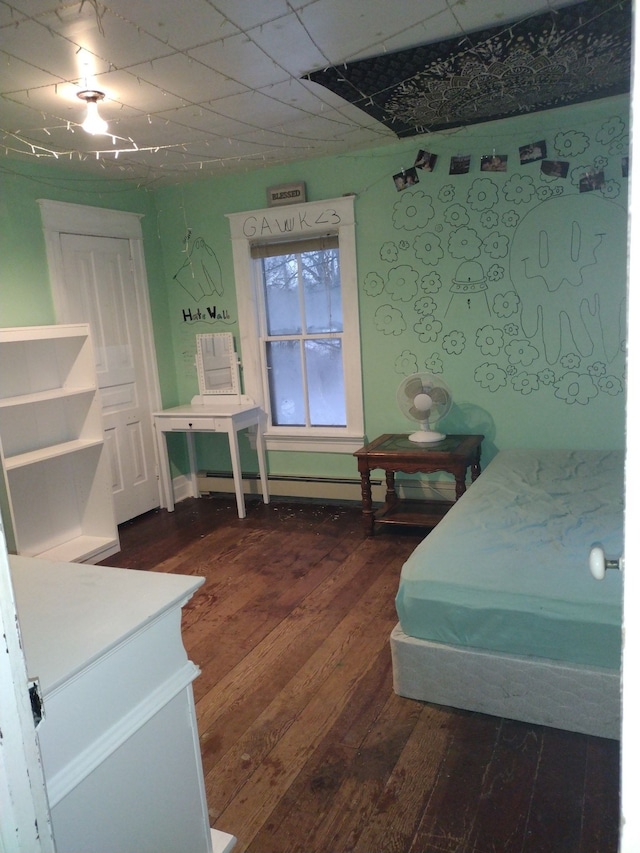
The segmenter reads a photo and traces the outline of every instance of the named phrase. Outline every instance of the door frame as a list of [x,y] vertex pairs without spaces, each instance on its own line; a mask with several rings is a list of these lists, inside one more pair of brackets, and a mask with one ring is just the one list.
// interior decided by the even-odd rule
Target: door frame
[[[146,383],[149,397],[150,415],[162,408],[160,387],[154,341],[148,285],[144,255],[141,222],[143,214],[134,213],[46,199],[38,199],[42,219],[50,281],[56,319],[58,323],[67,322],[67,307],[63,257],[61,243],[62,234],[126,239],[129,245],[136,300],[139,313],[144,375],[140,379]],[[161,499],[156,441],[152,445],[159,499]]]

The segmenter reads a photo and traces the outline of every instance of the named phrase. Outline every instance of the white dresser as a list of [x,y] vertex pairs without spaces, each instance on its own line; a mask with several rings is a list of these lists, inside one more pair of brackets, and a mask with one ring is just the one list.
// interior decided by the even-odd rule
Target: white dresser
[[181,609],[203,582],[202,578],[71,563],[50,562],[34,558],[12,556],[10,564],[29,677],[39,678],[46,712],[38,731],[57,853],[207,853],[232,850],[234,836],[210,831],[191,683],[200,671],[188,658],[181,639]]

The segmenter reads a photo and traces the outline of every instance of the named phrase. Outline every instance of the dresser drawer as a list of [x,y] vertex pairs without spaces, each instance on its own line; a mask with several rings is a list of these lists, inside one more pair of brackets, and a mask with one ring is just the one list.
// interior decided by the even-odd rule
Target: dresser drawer
[[203,417],[174,416],[166,418],[164,417],[157,419],[158,426],[164,431],[180,431],[185,432],[192,431],[216,431],[225,430],[225,426],[223,421],[214,417]]

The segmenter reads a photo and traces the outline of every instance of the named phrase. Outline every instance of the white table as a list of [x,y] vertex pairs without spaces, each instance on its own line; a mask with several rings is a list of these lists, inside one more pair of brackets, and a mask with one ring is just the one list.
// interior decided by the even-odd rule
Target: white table
[[263,413],[261,408],[252,402],[223,401],[219,398],[210,403],[182,405],[157,412],[153,414],[157,441],[163,499],[163,505],[170,511],[174,511],[174,500],[172,479],[170,473],[166,434],[170,432],[182,432],[187,436],[191,489],[193,495],[198,498],[197,467],[194,433],[227,433],[231,458],[238,514],[241,519],[246,516],[237,432],[248,427],[256,427],[256,444],[263,501],[269,504],[263,429]]

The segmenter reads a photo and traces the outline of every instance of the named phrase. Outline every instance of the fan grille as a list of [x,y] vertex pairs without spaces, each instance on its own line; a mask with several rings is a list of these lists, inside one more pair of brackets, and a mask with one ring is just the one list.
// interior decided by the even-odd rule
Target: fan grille
[[[450,410],[452,403],[452,394],[446,383],[430,374],[414,374],[405,378],[400,384],[397,394],[397,401],[401,410],[405,416],[412,420],[422,424],[426,422],[432,424],[443,418]],[[416,396],[426,394],[431,398],[432,404],[428,409],[422,408],[416,404]]]

